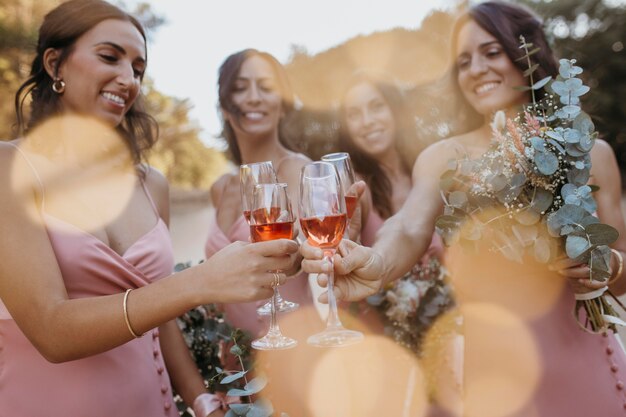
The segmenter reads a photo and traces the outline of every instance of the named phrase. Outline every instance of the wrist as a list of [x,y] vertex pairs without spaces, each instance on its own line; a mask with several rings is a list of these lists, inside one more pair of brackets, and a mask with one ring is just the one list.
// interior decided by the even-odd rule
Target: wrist
[[[623,271],[624,263],[623,254],[619,251],[615,249],[611,248],[611,272],[612,272],[611,276],[607,282],[607,285],[610,285],[614,283],[619,280],[621,276]],[[615,262],[612,261],[615,260]]]

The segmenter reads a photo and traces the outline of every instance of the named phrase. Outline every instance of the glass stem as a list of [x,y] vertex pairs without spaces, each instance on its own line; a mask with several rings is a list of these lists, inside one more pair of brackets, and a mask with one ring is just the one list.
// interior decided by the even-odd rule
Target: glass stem
[[328,296],[329,312],[327,320],[327,328],[341,328],[343,327],[338,315],[337,302],[334,293],[334,266],[333,259],[335,251],[334,249],[325,249],[324,252],[324,258],[329,262],[331,267],[331,271],[328,275],[328,282],[327,286],[328,292],[327,291]]
[[273,285],[273,294],[271,299],[270,320],[270,327],[268,333],[268,335],[276,336],[281,334],[278,324],[276,316],[277,310],[277,303],[279,294],[277,285]]

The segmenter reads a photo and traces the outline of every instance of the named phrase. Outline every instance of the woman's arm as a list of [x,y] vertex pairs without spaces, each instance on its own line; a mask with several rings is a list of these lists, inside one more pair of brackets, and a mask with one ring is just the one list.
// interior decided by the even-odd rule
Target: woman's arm
[[[377,235],[377,239],[372,250],[352,243],[343,242],[339,252],[335,259],[335,271],[338,278],[335,286],[338,297],[350,300],[362,299],[374,293],[387,282],[400,277],[409,270],[422,256],[430,244],[436,218],[441,212],[442,204],[439,188],[439,178],[446,168],[448,160],[456,155],[449,141],[442,141],[431,146],[421,153],[414,167],[413,174],[413,187],[406,201],[401,209],[384,223]],[[302,264],[305,271],[313,273],[321,273],[328,272],[328,265],[323,261],[322,251],[306,244],[300,249],[305,259]],[[324,285],[325,277],[320,275],[320,284]]]
[[[75,299],[69,299],[58,264],[36,202],[36,181],[23,160],[17,157],[13,147],[0,144],[0,253],[2,257],[0,264],[0,297],[20,329],[45,358],[52,362],[62,362],[88,356],[108,350],[127,342],[133,338],[125,323],[123,307],[124,294]],[[175,318],[196,305],[213,302],[239,302],[268,298],[271,294],[270,286],[274,278],[267,270],[288,269],[293,265],[288,255],[297,251],[297,244],[286,239],[255,244],[235,243],[220,251],[209,261],[133,291],[128,295],[127,312],[132,328],[139,334]],[[24,165],[18,172],[31,174],[16,175],[18,165]]]
[[[603,140],[597,140],[591,152],[592,167],[591,172],[591,183],[599,186],[599,190],[594,195],[597,205],[597,215],[601,222],[613,227],[619,232],[619,238],[610,246],[620,254],[611,253],[611,269],[612,273],[610,289],[617,295],[626,293],[625,267],[619,277],[617,275],[619,264],[619,256],[626,259],[626,230],[621,203],[622,193],[620,171],[613,151],[609,144]],[[581,286],[591,289],[596,289],[604,286],[604,283],[590,282],[588,265],[581,265],[569,259],[559,263],[559,273],[576,281],[575,287]]]
[[[200,374],[175,320],[171,320],[159,326],[159,339],[164,361],[174,388],[188,406],[193,406],[195,398],[206,392],[204,381]],[[166,179],[156,169],[148,168],[145,181],[148,189],[154,201],[160,216],[169,228],[169,215],[170,211],[169,186]],[[223,416],[223,410],[216,410],[211,416]]]

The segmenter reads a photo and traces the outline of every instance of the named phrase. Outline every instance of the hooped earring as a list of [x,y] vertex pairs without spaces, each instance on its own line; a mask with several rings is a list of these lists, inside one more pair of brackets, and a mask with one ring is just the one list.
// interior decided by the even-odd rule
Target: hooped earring
[[59,78],[55,78],[52,84],[52,89],[55,93],[60,94],[62,94],[65,90],[65,82]]

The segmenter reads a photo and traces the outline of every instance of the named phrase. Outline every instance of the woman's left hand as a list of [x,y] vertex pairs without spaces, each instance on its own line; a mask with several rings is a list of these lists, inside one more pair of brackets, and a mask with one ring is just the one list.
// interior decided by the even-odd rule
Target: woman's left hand
[[590,269],[588,264],[582,264],[572,259],[566,257],[556,260],[553,264],[549,266],[550,270],[555,271],[559,274],[567,278],[575,293],[585,293],[602,288],[608,284],[606,282],[594,281],[590,280]]

